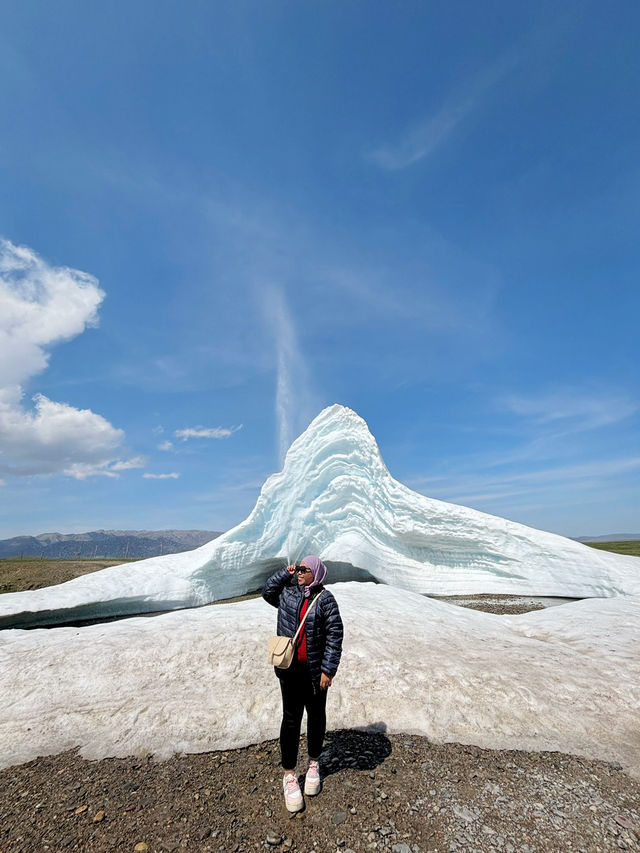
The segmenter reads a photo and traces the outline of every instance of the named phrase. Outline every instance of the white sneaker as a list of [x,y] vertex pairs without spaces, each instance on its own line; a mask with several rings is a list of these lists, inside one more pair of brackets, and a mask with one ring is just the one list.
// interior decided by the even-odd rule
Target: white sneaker
[[303,808],[303,798],[296,777],[292,772],[284,776],[283,782],[283,786],[286,809],[290,812],[297,812]]
[[321,782],[319,771],[319,762],[310,760],[305,778],[304,791],[305,795],[313,796],[319,793]]

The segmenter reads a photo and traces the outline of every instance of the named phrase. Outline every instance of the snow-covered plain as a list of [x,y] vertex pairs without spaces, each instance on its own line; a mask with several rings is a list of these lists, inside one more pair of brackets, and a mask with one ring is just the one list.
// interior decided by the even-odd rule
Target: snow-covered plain
[[274,568],[316,552],[328,563],[333,580],[371,579],[416,592],[438,595],[493,593],[581,598],[640,594],[640,560],[599,551],[563,537],[418,494],[391,477],[365,421],[349,408],[335,405],[323,410],[290,448],[282,471],[269,477],[249,518],[222,536],[193,551],[107,568],[52,588],[0,595],[0,627],[52,624],[74,620],[190,607],[236,596],[258,589]]
[[[640,597],[622,597],[583,601],[519,616],[505,617],[467,610],[383,585],[350,582],[331,585],[346,625],[343,660],[329,695],[328,711],[330,728],[384,726],[390,731],[424,734],[434,740],[472,743],[483,747],[562,751],[619,762],[630,772],[640,775]],[[149,618],[140,617],[86,627],[4,631],[0,633],[0,689],[4,704],[0,720],[1,764],[5,766],[75,747],[87,758],[153,753],[158,759],[173,754],[236,747],[277,737],[280,720],[280,692],[263,648],[275,628],[275,610],[259,599],[223,604]]]

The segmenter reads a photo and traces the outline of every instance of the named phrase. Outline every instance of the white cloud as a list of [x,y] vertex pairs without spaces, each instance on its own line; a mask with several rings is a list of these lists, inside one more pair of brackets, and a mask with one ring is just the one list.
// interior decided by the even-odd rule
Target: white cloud
[[34,408],[23,406],[23,384],[46,367],[49,359],[48,347],[81,334],[86,328],[97,324],[97,311],[104,297],[96,279],[86,273],[65,267],[54,267],[46,263],[31,249],[3,239],[0,243],[0,447],[0,474],[17,476],[62,473],[81,479],[91,475],[118,476],[109,465],[118,459],[118,449],[124,437],[123,431],[114,427],[104,417],[87,409],[79,409],[62,402],[53,401],[41,394],[33,396]]
[[177,479],[180,477],[180,473],[173,472],[169,473],[162,474],[144,473],[141,477],[148,479],[160,480],[169,479]]
[[97,325],[97,311],[105,295],[94,277],[80,271],[64,267],[53,267],[47,264],[32,250],[3,239],[0,243],[0,307],[0,388],[19,385],[45,368],[49,357],[46,347],[77,336],[88,327]]
[[89,410],[77,409],[66,404],[53,401],[42,395],[35,395],[35,412],[27,411],[13,401],[0,400],[0,444],[3,450],[0,460],[0,473],[17,475],[44,474],[63,472],[77,477],[75,465],[80,465],[82,470],[90,470],[85,466],[103,466],[118,456],[118,449],[124,436],[123,431],[115,428],[103,417]]
[[147,462],[147,458],[143,456],[139,456],[126,460],[120,460],[110,466],[111,471],[118,471],[134,469],[146,467]]
[[[201,427],[180,429],[175,431],[174,435],[183,441],[185,441],[191,438],[220,439],[227,438],[242,428],[242,423],[241,425],[229,428],[218,427],[212,428],[207,428]],[[158,449],[170,449],[164,447]]]
[[83,480],[91,476],[105,476],[111,478],[119,478],[119,472],[144,467],[147,463],[146,457],[139,456],[126,460],[107,461],[95,464],[83,463],[74,463],[69,468],[65,469],[64,473],[77,479]]
[[172,450],[174,446],[172,442],[168,440],[165,441],[157,445],[157,449],[161,451],[170,451]]
[[103,476],[115,479],[119,479],[119,474],[108,468],[109,462],[94,465],[83,463],[74,463],[68,468],[64,470],[64,473],[79,480],[83,480],[93,476]]

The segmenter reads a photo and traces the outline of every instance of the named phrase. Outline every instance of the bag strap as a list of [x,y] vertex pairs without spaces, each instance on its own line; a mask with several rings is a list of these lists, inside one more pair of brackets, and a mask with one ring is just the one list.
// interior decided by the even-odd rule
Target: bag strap
[[320,598],[324,591],[323,589],[312,601],[308,607],[293,638],[294,646],[302,627],[303,627],[307,617],[318,599]]

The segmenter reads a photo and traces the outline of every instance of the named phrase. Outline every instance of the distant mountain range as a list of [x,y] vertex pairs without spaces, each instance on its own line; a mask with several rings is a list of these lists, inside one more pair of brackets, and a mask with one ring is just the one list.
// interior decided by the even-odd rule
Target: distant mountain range
[[623,533],[619,534],[612,534],[594,537],[580,537],[576,540],[584,543],[595,542],[609,542],[632,541],[640,540],[640,534],[632,534]]
[[[45,533],[35,536],[21,536],[0,540],[0,558],[31,557],[37,556],[52,559],[74,559],[103,558],[116,559],[143,558],[192,550],[221,535],[221,532],[197,530],[164,530],[160,531],[112,530],[99,530],[78,534]],[[640,540],[640,534],[611,534],[597,537],[581,537],[576,540],[586,543]]]
[[121,559],[149,557],[192,550],[221,535],[217,531],[187,530],[138,531],[132,530],[98,530],[84,533],[74,534],[46,533],[35,536],[21,536],[0,540],[0,558],[37,556],[52,559],[69,559],[104,558]]

